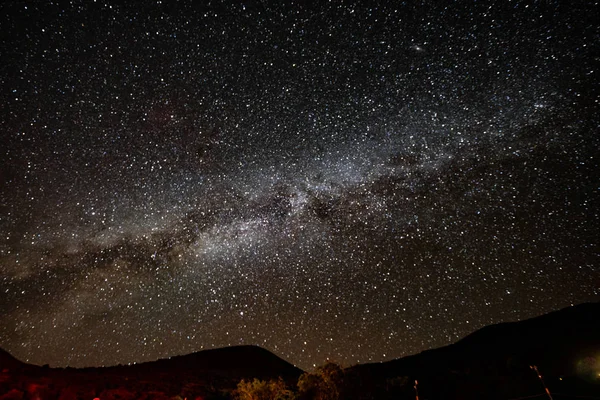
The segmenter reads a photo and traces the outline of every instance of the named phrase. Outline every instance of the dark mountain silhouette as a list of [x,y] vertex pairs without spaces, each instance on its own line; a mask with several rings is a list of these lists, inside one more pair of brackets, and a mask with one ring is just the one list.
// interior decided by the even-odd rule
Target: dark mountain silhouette
[[550,373],[569,374],[574,372],[574,364],[568,361],[582,357],[600,346],[600,303],[587,303],[567,308],[527,320],[487,326],[471,334],[454,344],[388,362],[359,365],[354,368],[361,370],[375,370],[379,373],[386,373],[385,371],[406,373],[451,367],[457,369],[472,367],[480,361],[488,361],[496,359],[517,359],[526,364],[543,364]]
[[[561,399],[583,396],[600,397],[600,303],[589,303],[568,308],[524,321],[489,326],[477,331],[454,344],[388,362],[358,365],[345,369],[341,395],[347,399],[415,399],[415,380],[421,399],[496,399],[501,400],[545,394],[542,384],[530,366],[536,365],[552,393],[562,393]],[[293,388],[302,371],[268,351],[256,346],[239,346],[199,352],[136,365],[81,369],[40,367],[21,362],[0,348],[0,400],[11,398],[76,399],[80,398],[121,399],[190,399],[231,398],[231,392],[241,379],[275,379],[281,376]]]
[[257,346],[236,346],[225,348],[208,350],[181,356],[133,365],[91,368],[52,368],[36,366],[19,361],[6,352],[0,349],[0,399],[11,391],[18,390],[24,398],[40,397],[46,399],[69,399],[98,397],[104,399],[172,398],[178,395],[184,398],[226,398],[240,380],[258,378],[264,380],[282,378],[293,386],[303,371],[266,350]]
[[541,384],[530,367],[535,365],[545,377],[548,384],[562,387],[577,380],[577,391],[591,382],[597,383],[594,388],[583,389],[586,393],[590,391],[600,394],[600,321],[600,303],[585,303],[523,321],[486,326],[454,344],[387,362],[359,365],[347,369],[348,375],[359,377],[363,385],[371,388],[389,386],[390,382],[401,377],[411,382],[418,380],[427,398],[455,398],[451,393],[462,392],[472,392],[472,397],[462,394],[460,398],[506,399],[540,392]]
[[[207,350],[185,355],[144,363],[128,367],[136,371],[155,371],[211,373],[222,375],[238,377],[256,377],[264,379],[279,377],[296,379],[303,371],[289,363],[267,350],[257,346],[235,346],[224,348]],[[110,369],[124,367],[108,367]]]
[[27,365],[14,357],[9,353],[0,348],[0,371],[7,368],[21,368],[25,366]]

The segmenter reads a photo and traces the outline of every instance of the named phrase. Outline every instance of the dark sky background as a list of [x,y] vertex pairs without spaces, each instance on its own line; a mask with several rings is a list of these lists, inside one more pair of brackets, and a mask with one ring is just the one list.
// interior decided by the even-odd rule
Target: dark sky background
[[145,361],[222,346],[257,343],[304,369],[331,359],[346,365],[391,359],[454,342],[485,325],[528,318],[600,297],[599,248],[599,5],[591,1],[441,1],[365,3],[335,2],[164,2],[71,1],[7,1],[0,3],[0,346],[24,361],[55,366],[94,366]]

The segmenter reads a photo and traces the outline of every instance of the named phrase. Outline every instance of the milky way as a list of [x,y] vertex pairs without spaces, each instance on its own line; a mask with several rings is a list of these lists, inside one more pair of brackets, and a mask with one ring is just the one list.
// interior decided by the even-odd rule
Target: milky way
[[512,1],[373,5],[331,2],[318,5],[254,1],[199,5],[188,2],[121,5],[119,1],[73,2],[68,6],[44,2],[6,1],[0,5],[1,106],[0,201],[0,346],[25,361],[56,366],[93,366],[146,361],[215,347],[257,343],[305,369],[331,359],[346,365],[391,359],[454,342],[484,325],[527,318],[599,297],[598,137],[598,4]]

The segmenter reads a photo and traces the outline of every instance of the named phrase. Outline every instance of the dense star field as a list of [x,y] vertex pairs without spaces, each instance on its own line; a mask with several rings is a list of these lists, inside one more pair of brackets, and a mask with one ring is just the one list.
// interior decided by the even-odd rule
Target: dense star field
[[134,363],[228,345],[258,344],[305,369],[332,359],[345,365],[386,360],[449,344],[485,325],[531,317],[566,306],[600,299],[600,276],[598,264],[599,211],[599,6],[593,2],[523,1],[341,3],[274,2],[141,2],[93,1],[53,2],[8,0],[0,3],[0,346],[24,361],[55,366],[91,366]]

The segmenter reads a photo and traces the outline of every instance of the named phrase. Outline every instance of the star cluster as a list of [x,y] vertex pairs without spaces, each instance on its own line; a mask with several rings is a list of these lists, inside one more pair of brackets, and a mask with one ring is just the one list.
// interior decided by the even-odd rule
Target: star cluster
[[108,1],[34,2],[10,1],[0,4],[1,105],[0,118],[0,346],[26,361],[57,366],[92,366],[139,362],[216,347],[241,344],[259,344],[305,369],[331,358],[345,365],[386,360],[449,344],[485,325],[526,318],[599,297],[598,242],[598,114],[598,5],[589,2],[523,1],[345,3],[263,2],[116,2]]

